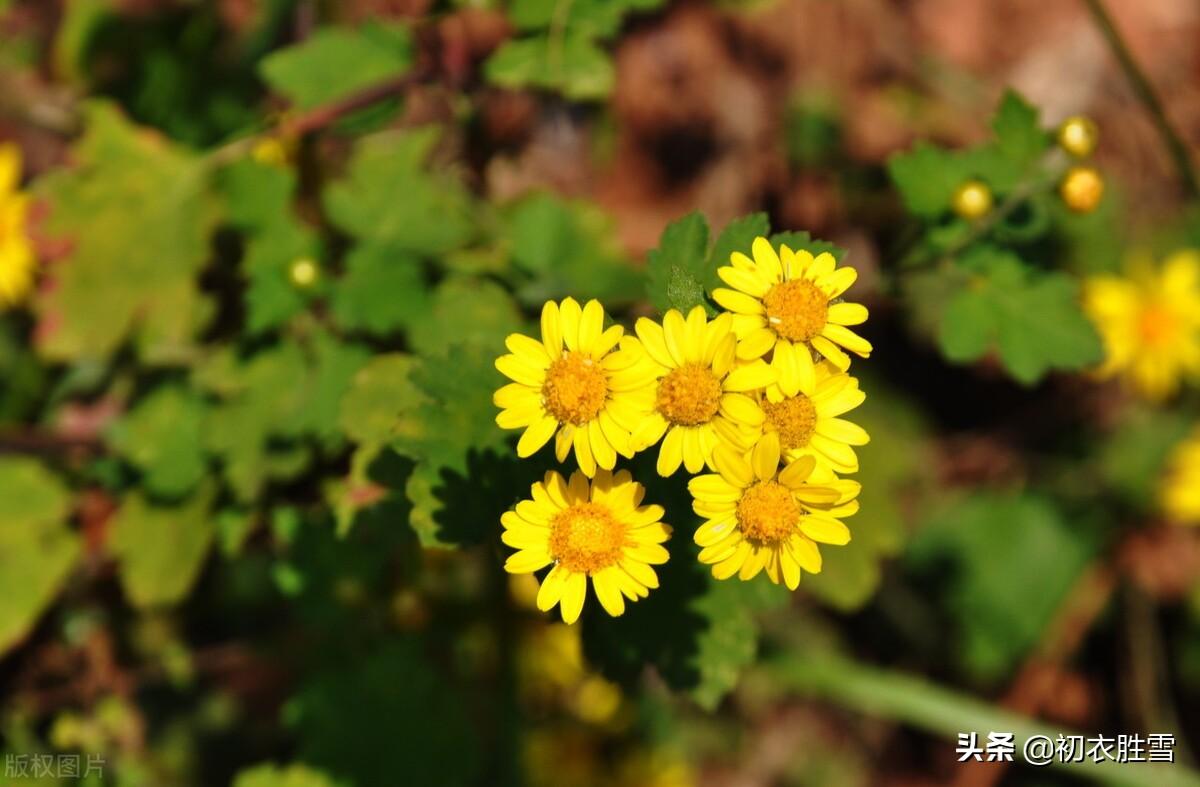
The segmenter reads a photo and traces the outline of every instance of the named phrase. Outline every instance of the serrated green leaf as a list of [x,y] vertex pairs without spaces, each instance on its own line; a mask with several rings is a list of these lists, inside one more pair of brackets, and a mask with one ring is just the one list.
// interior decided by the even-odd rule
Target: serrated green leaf
[[141,471],[143,484],[152,495],[167,497],[179,497],[190,491],[203,478],[208,468],[203,448],[202,431],[206,407],[200,398],[182,387],[164,385],[142,399],[126,416],[113,424],[108,433],[109,441],[115,452]]
[[212,490],[201,490],[180,506],[154,506],[137,492],[125,499],[113,519],[110,548],[118,562],[121,584],[130,602],[139,607],[153,607],[175,604],[186,597],[197,578],[212,543],[214,530],[210,506],[213,497]]
[[225,200],[225,219],[236,228],[243,230],[263,229],[290,215],[297,179],[295,171],[289,168],[266,165],[246,157],[218,170],[216,182]]
[[324,204],[333,222],[357,239],[421,255],[435,256],[452,250],[466,242],[471,235],[470,197],[460,183],[445,172],[426,171],[425,162],[437,138],[437,129],[428,128],[377,134],[359,141],[345,179],[328,187],[324,194]]
[[240,771],[235,777],[232,787],[338,787],[339,783],[327,774],[302,764],[292,764],[282,768],[270,762]]
[[716,268],[710,261],[708,250],[709,229],[703,214],[695,212],[669,224],[662,234],[658,248],[649,252],[647,266],[647,294],[652,305],[662,313],[674,307],[686,315],[695,305],[703,305],[711,314],[716,312],[708,301],[708,294],[718,283]]
[[510,210],[508,225],[514,266],[533,275],[518,291],[521,301],[536,307],[548,300],[558,300],[570,295],[581,301],[592,298],[600,299],[608,308],[635,300],[641,296],[642,275],[615,246],[612,221],[592,205],[580,202],[569,202],[546,193],[538,193],[516,202]]
[[[754,240],[758,237],[768,237],[770,233],[769,219],[765,213],[759,212],[735,219],[729,222],[717,237],[710,255],[712,265],[717,268],[729,265],[732,253],[736,251],[749,254]],[[713,286],[717,286],[716,282],[710,281]]]
[[57,478],[36,461],[22,458],[0,458],[0,553],[0,654],[6,652],[27,635],[37,619],[58,594],[80,552],[79,538],[66,526],[70,503],[67,491]]
[[345,28],[324,27],[317,30],[303,42],[271,54],[261,61],[260,70],[262,77],[274,90],[288,98],[300,109],[307,109],[343,98],[355,92],[402,75],[410,68],[413,59],[411,36],[405,27],[373,25],[356,30]]
[[992,128],[996,135],[996,147],[1010,167],[1020,172],[1027,171],[1047,149],[1049,136],[1039,127],[1037,110],[1014,91],[1009,90],[1005,94],[992,121]]
[[935,218],[948,210],[955,192],[965,179],[961,161],[950,152],[924,141],[918,141],[909,152],[893,155],[887,162],[888,172],[909,212],[924,218]]
[[465,343],[484,343],[495,347],[507,334],[523,329],[525,322],[512,296],[500,286],[491,281],[461,277],[452,277],[442,282],[434,291],[428,309],[411,324],[409,338],[412,347],[428,357],[442,354],[453,345]]
[[409,253],[374,244],[361,244],[353,249],[345,260],[346,272],[333,284],[330,306],[335,321],[341,328],[352,331],[357,330],[385,336],[409,324],[427,310],[428,295],[421,263]]
[[395,437],[401,414],[412,410],[423,402],[424,396],[411,380],[411,374],[418,361],[411,356],[400,354],[386,354],[377,356],[357,372],[341,401],[339,425],[349,440],[362,445],[382,445]]
[[788,231],[769,236],[773,246],[786,245],[794,251],[804,250],[816,256],[823,253],[829,253],[840,263],[846,255],[846,250],[830,242],[813,238],[808,231]]
[[[508,454],[506,434],[495,424],[496,409],[492,403],[492,394],[504,381],[493,366],[495,352],[484,344],[456,346],[443,357],[425,359],[413,370],[411,379],[424,396],[423,400],[402,415],[394,445],[397,451],[417,461],[417,467],[408,483],[408,495],[413,504],[412,526],[425,545],[446,545],[480,540],[486,522],[439,522],[439,514],[445,506],[445,496],[438,497],[438,489],[448,484],[449,477],[466,478],[470,469],[468,456],[491,450]],[[455,525],[465,530],[461,534],[453,532]]]
[[966,286],[947,303],[939,329],[939,344],[947,357],[957,362],[973,360],[994,346],[1007,370],[1020,382],[1031,385],[1052,370],[1078,370],[1098,362],[1102,357],[1103,349],[1095,330],[1079,308],[1077,283],[1062,273],[1040,273],[1030,270],[1012,253],[986,247],[978,247],[962,260],[963,267],[973,274]]
[[194,337],[211,316],[212,306],[196,287],[195,277],[208,255],[208,238],[217,218],[209,190],[206,160],[130,123],[111,105],[95,103],[88,106],[83,140],[74,148],[75,167],[55,171],[37,183],[37,193],[52,205],[48,233],[70,239],[70,252],[53,267],[56,286],[41,290],[36,306],[45,328],[39,335],[39,352],[56,361],[105,358],[115,352],[132,331],[138,333],[140,354],[147,363],[177,363],[190,358]]
[[484,67],[485,77],[494,84],[511,89],[534,87],[555,91],[572,100],[587,101],[603,99],[611,93],[615,80],[615,73],[609,54],[598,46],[590,34],[569,31],[561,36],[553,37],[545,34],[507,41],[490,56]]
[[[907,556],[911,566],[922,572],[935,571],[949,586],[948,604],[957,623],[963,668],[977,679],[998,680],[1020,660],[1036,642],[1096,548],[1086,529],[1067,524],[1049,500],[1029,495],[978,494],[951,504],[935,514],[914,540]],[[1013,566],[1020,566],[1024,576],[1037,576],[1037,582],[1013,582]],[[947,570],[944,559],[953,560],[954,570]]]

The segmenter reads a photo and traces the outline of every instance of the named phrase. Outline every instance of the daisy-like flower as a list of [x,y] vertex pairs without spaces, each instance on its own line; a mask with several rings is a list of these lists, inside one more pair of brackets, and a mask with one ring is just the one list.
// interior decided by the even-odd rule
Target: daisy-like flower
[[702,306],[696,306],[685,319],[678,310],[668,310],[661,325],[646,318],[638,319],[635,329],[656,382],[651,411],[633,433],[633,450],[643,450],[662,439],[656,470],[663,476],[670,476],[683,464],[689,473],[699,473],[710,460],[717,445],[724,442],[744,450],[754,443],[764,420],[763,410],[748,393],[773,383],[776,376],[765,362],[738,363],[735,356],[736,338],[732,331],[733,316],[725,313],[709,321]]
[[1127,276],[1105,275],[1093,277],[1084,283],[1083,306],[1103,340],[1106,358],[1096,372],[1101,378],[1121,376],[1140,394],[1151,400],[1163,400],[1177,391],[1182,380],[1200,375],[1200,251],[1186,250],[1169,256],[1158,271],[1146,259],[1131,263]]
[[589,577],[599,602],[611,616],[622,615],[626,600],[635,601],[659,585],[653,566],[667,562],[668,552],[662,545],[672,533],[670,527],[660,521],[665,511],[659,505],[642,505],[645,488],[623,470],[615,474],[601,469],[591,483],[580,471],[572,474],[568,483],[557,471],[548,472],[543,481],[532,485],[532,499],[522,501],[502,516],[504,543],[519,550],[507,559],[505,570],[511,573],[531,573],[553,564],[551,571],[542,579],[535,603],[544,612],[559,604],[563,620],[569,624],[577,620],[584,604]]
[[18,190],[21,167],[21,153],[15,145],[5,144],[0,146],[0,307],[11,306],[23,300],[32,288],[36,263],[33,245],[27,233],[28,196]]
[[859,406],[865,399],[865,393],[859,388],[857,379],[837,369],[825,360],[815,365],[815,378],[811,384],[806,383],[793,362],[795,355],[775,356],[772,366],[777,370],[778,382],[765,390],[765,400],[762,405],[765,414],[764,431],[778,433],[785,461],[793,461],[809,455],[817,461],[813,479],[832,479],[835,473],[852,473],[858,471],[858,459],[853,447],[869,443],[869,435],[861,426],[838,417]]
[[796,589],[803,571],[819,573],[823,563],[817,543],[844,545],[850,541],[850,532],[840,518],[856,513],[859,483],[846,480],[832,480],[818,485],[808,483],[816,463],[810,455],[779,469],[780,447],[777,432],[766,433],[746,458],[721,445],[713,455],[719,473],[694,477],[689,484],[694,511],[706,521],[695,531],[694,540],[701,547],[700,562],[711,565],[713,576],[722,580],[736,575],[747,581],[764,569],[772,582]]
[[583,308],[569,297],[560,304],[548,301],[541,312],[541,341],[519,334],[508,335],[505,344],[512,353],[498,358],[495,367],[514,382],[497,390],[492,401],[503,410],[495,420],[503,429],[525,429],[517,445],[519,457],[529,457],[556,435],[555,450],[558,461],[563,462],[573,447],[578,466],[591,478],[598,468],[613,469],[617,455],[631,456],[630,435],[653,396],[653,375],[646,365],[637,363],[642,357],[635,339],[623,337],[623,328],[615,325],[604,329],[604,312],[599,302],[591,299]]
[[843,372],[851,361],[843,348],[863,357],[869,356],[873,346],[848,327],[866,322],[868,311],[861,305],[837,300],[858,278],[854,268],[837,268],[833,256],[826,252],[815,256],[804,250],[794,252],[784,244],[778,254],[766,238],[758,237],[752,245],[753,260],[738,251],[731,255],[731,265],[718,269],[719,277],[733,289],[717,288],[712,297],[722,306],[735,314],[734,330],[739,340],[737,356],[746,360],[763,357],[769,350],[793,364],[807,385],[814,379],[813,352],[827,359]]
[[1160,487],[1160,501],[1168,519],[1178,524],[1189,525],[1200,525],[1200,429],[1174,448],[1168,460],[1166,472]]

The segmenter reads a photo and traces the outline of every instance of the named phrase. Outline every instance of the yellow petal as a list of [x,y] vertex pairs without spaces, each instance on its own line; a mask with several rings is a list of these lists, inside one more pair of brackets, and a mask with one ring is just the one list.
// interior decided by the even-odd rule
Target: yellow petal
[[733,267],[726,266],[718,269],[718,276],[727,284],[736,290],[757,298],[764,296],[771,289],[771,284],[765,279],[750,272]]
[[570,350],[579,350],[579,333],[582,316],[582,310],[579,304],[572,298],[568,297],[562,301],[559,308],[561,327],[564,342]]
[[519,383],[540,389],[545,380],[545,369],[535,365],[514,354],[509,354],[498,357],[495,362],[495,366],[502,374]]
[[578,427],[575,432],[573,442],[575,459],[583,473],[590,477],[594,475],[597,469],[595,456],[590,441],[589,430],[584,427]]
[[674,368],[676,364],[667,347],[665,336],[662,326],[647,318],[643,317],[637,320],[635,331],[647,353],[653,361],[667,368]]
[[719,445],[713,451],[713,461],[719,474],[728,482],[736,487],[744,489],[750,486],[754,481],[753,469],[740,453],[725,445]]
[[824,518],[809,514],[802,519],[800,525],[801,532],[816,542],[837,545],[846,545],[851,539],[851,535],[847,526],[839,520],[828,518]]
[[583,607],[586,594],[587,578],[584,573],[572,572],[566,578],[562,592],[560,608],[563,619],[567,624],[573,624],[578,618]]
[[732,420],[754,427],[760,426],[765,421],[765,415],[761,407],[750,397],[743,394],[733,393],[727,393],[721,396],[720,405],[721,414]]
[[570,573],[556,564],[542,581],[536,600],[537,608],[544,612],[550,610],[560,601],[567,577]]
[[578,347],[580,351],[598,356],[597,347],[603,333],[604,311],[599,301],[593,299],[588,301],[584,307],[580,318],[578,338]]
[[685,350],[687,328],[682,314],[677,310],[671,308],[663,317],[663,328],[666,345],[675,366],[683,366],[687,361],[687,354]]
[[752,315],[760,315],[764,313],[764,308],[761,301],[741,292],[724,288],[715,288],[712,294],[713,299],[721,306],[737,314]]
[[557,303],[548,300],[544,305],[541,314],[541,332],[543,345],[551,359],[556,359],[561,356],[563,340],[561,320]]
[[759,236],[752,244],[752,254],[760,272],[764,272],[770,281],[777,282],[782,279],[782,266],[778,255],[767,238]]
[[823,328],[821,335],[829,339],[862,357],[868,357],[872,350],[872,345],[866,340],[848,328],[840,325],[828,324]]
[[725,378],[722,384],[723,390],[734,392],[744,392],[766,387],[776,381],[776,373],[764,361],[758,360],[735,367]]
[[778,432],[767,432],[762,437],[754,447],[751,457],[751,463],[756,477],[761,481],[767,481],[774,478],[780,459],[780,445]]
[[812,345],[818,352],[832,363],[837,368],[843,371],[849,367],[851,358],[831,341],[823,335],[812,338]]
[[840,295],[846,291],[856,280],[858,275],[856,269],[847,267],[843,267],[836,270],[832,273],[825,277],[823,288],[828,296],[832,298]]
[[826,418],[817,420],[816,433],[834,440],[852,445],[866,445],[869,441],[869,435],[861,426],[845,420],[836,418]]
[[682,429],[683,438],[682,451],[684,465],[687,472],[694,474],[703,470],[706,461],[706,457],[701,445],[700,436],[700,429],[696,427]]
[[616,617],[622,615],[625,610],[625,601],[620,589],[620,584],[613,573],[621,570],[611,566],[597,573],[592,576],[592,582],[596,595],[602,606],[609,615]]
[[792,489],[796,489],[809,479],[816,465],[815,459],[811,456],[803,456],[788,463],[784,469],[780,472],[777,480],[782,484]]
[[829,307],[827,315],[828,321],[840,325],[850,326],[860,324],[866,321],[868,317],[868,310],[860,304],[844,302],[833,304]]
[[683,461],[682,447],[683,439],[681,427],[672,427],[667,431],[660,448],[657,464],[657,471],[660,476],[667,477],[673,474]]
[[558,425],[557,420],[549,416],[544,416],[540,419],[527,427],[518,442],[517,450],[519,458],[527,458],[537,452],[553,435]]
[[762,328],[754,331],[739,342],[737,346],[737,357],[744,360],[751,360],[761,357],[776,344],[776,333],[766,328]]
[[504,568],[508,573],[528,573],[539,570],[553,561],[549,553],[543,549],[526,549],[516,552],[507,559]]

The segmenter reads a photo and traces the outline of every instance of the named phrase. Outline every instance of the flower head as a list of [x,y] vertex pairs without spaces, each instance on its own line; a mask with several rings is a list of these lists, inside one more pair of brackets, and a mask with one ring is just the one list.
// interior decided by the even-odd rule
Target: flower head
[[668,310],[661,325],[646,318],[639,319],[635,328],[656,385],[651,409],[632,436],[634,450],[641,450],[661,440],[657,469],[662,476],[672,475],[682,463],[690,473],[700,472],[710,461],[715,447],[724,441],[743,450],[752,444],[765,419],[761,408],[749,393],[774,382],[775,374],[764,362],[738,363],[735,356],[736,338],[732,331],[733,315],[725,314],[708,321],[703,307],[697,306],[685,318],[678,310]]
[[837,300],[858,278],[854,268],[838,268],[832,255],[826,252],[815,256],[804,250],[794,252],[784,244],[778,254],[767,238],[759,237],[752,243],[753,260],[738,251],[731,255],[732,265],[718,269],[719,277],[733,289],[717,288],[712,296],[721,306],[735,313],[733,328],[739,340],[737,355],[742,359],[760,358],[772,349],[776,355],[795,356],[794,362],[807,384],[813,380],[813,353],[823,356],[841,370],[849,368],[850,360],[843,348],[866,358],[872,350],[871,344],[847,327],[864,323],[868,312],[862,305]]
[[1175,447],[1168,459],[1166,472],[1160,487],[1160,501],[1168,519],[1178,524],[1191,525],[1200,525],[1200,429],[1191,436]]
[[601,469],[591,483],[580,471],[572,474],[568,483],[558,472],[548,472],[543,481],[532,486],[532,499],[523,501],[501,517],[504,543],[519,550],[506,561],[505,570],[511,573],[531,573],[552,564],[554,568],[543,578],[537,597],[537,607],[545,612],[559,604],[564,622],[574,623],[583,608],[589,577],[599,602],[611,616],[622,615],[626,600],[635,601],[659,585],[653,565],[665,563],[669,556],[662,544],[670,537],[670,527],[661,522],[665,510],[659,505],[641,505],[646,488],[632,480],[627,470],[614,473]]
[[712,575],[720,580],[736,575],[747,581],[764,569],[771,581],[796,589],[802,572],[819,573],[823,563],[817,543],[844,545],[850,541],[850,532],[840,518],[857,512],[858,482],[834,479],[818,485],[808,482],[817,462],[809,455],[778,469],[781,456],[778,434],[772,432],[765,434],[748,456],[739,455],[722,445],[713,456],[719,473],[694,477],[689,484],[694,511],[706,521],[695,531],[694,540],[702,549],[698,559],[713,566]]
[[858,471],[858,459],[853,447],[869,443],[869,436],[863,428],[839,417],[863,403],[866,394],[860,390],[857,379],[837,369],[826,361],[816,364],[814,382],[809,386],[797,372],[794,364],[786,365],[777,360],[773,364],[778,374],[778,382],[766,389],[762,406],[765,414],[764,431],[778,433],[784,459],[790,461],[810,456],[817,460],[813,478],[825,479],[833,477],[833,473],[852,473]]
[[1096,372],[1102,377],[1122,376],[1144,397],[1154,400],[1165,399],[1177,390],[1182,379],[1196,377],[1200,370],[1200,252],[1189,250],[1176,253],[1167,259],[1159,271],[1146,263],[1135,263],[1127,276],[1105,275],[1094,277],[1085,282],[1083,297],[1084,308],[1103,339],[1107,358]]
[[18,191],[21,167],[21,154],[16,146],[9,144],[0,145],[0,307],[10,306],[22,301],[32,288],[36,263],[33,245],[28,235],[27,222],[29,203],[28,195]]
[[569,297],[559,304],[549,300],[541,312],[541,341],[516,333],[505,339],[510,354],[497,358],[496,367],[514,382],[499,389],[492,400],[502,411],[495,420],[504,429],[525,429],[518,443],[519,457],[531,456],[557,434],[555,449],[558,460],[563,462],[572,448],[579,466],[590,478],[598,468],[613,469],[618,453],[630,457],[630,435],[653,394],[653,376],[644,364],[636,363],[641,357],[636,340],[625,338],[621,326],[604,327],[604,312],[598,301],[589,301],[584,308]]

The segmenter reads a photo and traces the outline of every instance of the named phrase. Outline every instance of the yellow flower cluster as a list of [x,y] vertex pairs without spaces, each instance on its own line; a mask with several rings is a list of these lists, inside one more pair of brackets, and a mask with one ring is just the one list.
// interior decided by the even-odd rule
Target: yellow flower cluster
[[19,190],[22,162],[19,148],[11,144],[0,144],[0,309],[20,303],[32,288],[36,263],[33,245],[28,235],[27,228],[29,196]]
[[839,477],[859,469],[855,449],[870,439],[864,429],[840,417],[862,403],[865,396],[849,373],[850,353],[866,358],[872,346],[850,328],[867,320],[867,309],[841,299],[858,275],[853,268],[838,268],[832,254],[778,248],[760,236],[748,255],[736,251],[717,274],[727,286],[711,294],[725,311],[711,320],[701,305],[686,315],[670,309],[660,322],[639,318],[631,336],[619,325],[607,325],[598,301],[546,303],[541,314],[541,340],[513,333],[495,367],[513,381],[495,392],[500,427],[523,430],[516,450],[528,458],[553,439],[558,462],[573,454],[579,469],[567,479],[553,470],[532,487],[532,495],[502,517],[504,542],[518,551],[505,563],[509,573],[530,573],[552,566],[540,584],[536,604],[543,612],[559,605],[564,621],[574,623],[583,608],[589,577],[600,604],[614,617],[659,584],[653,566],[667,562],[670,527],[662,522],[663,507],[641,503],[646,489],[625,470],[615,471],[617,461],[658,445],[657,472],[668,477],[682,467],[695,476],[689,483],[694,511],[704,520],[693,536],[715,577],[750,579],[761,572],[795,590],[803,571],[820,572],[819,543],[845,545],[851,536],[841,519],[856,512],[859,484]]

